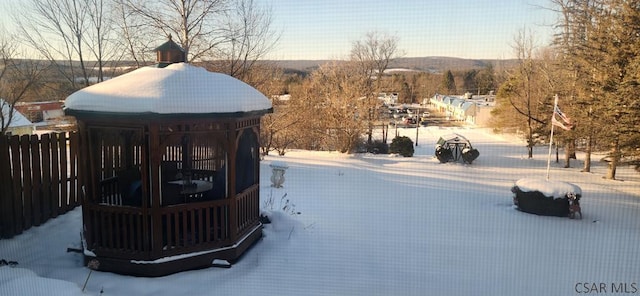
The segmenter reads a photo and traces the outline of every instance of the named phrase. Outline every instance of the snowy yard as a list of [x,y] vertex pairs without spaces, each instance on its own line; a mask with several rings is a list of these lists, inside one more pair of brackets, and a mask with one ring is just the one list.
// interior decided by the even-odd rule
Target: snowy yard
[[[593,173],[580,173],[581,163],[573,161],[572,168],[564,169],[561,164],[552,163],[551,179],[575,183],[582,188],[582,220],[531,215],[514,209],[510,189],[516,180],[526,177],[545,177],[548,146],[536,147],[534,159],[527,159],[525,144],[510,137],[493,134],[486,129],[421,127],[419,145],[411,158],[367,154],[351,155],[327,152],[292,151],[283,156],[267,156],[261,165],[261,204],[273,223],[265,225],[263,238],[229,269],[214,268],[185,272],[159,278],[139,278],[102,272],[92,272],[85,292],[80,292],[90,270],[82,266],[81,254],[66,252],[67,247],[79,247],[82,214],[79,209],[34,228],[13,239],[0,241],[0,259],[19,262],[17,266],[0,266],[0,295],[101,295],[145,295],[525,295],[575,295],[587,292],[603,294],[640,293],[640,174],[627,167],[619,168],[616,181],[602,179],[607,168],[594,157]],[[441,163],[433,156],[435,143],[441,135],[454,132],[464,135],[481,154],[471,165],[456,163]],[[287,162],[288,168],[283,188],[270,188],[270,163],[274,161]],[[414,140],[415,129],[399,129]]]

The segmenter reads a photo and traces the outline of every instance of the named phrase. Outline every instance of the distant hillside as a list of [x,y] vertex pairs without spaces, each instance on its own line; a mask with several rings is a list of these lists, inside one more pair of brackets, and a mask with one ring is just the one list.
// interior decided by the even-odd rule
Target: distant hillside
[[[443,73],[448,70],[455,71],[465,71],[473,69],[481,69],[491,63],[497,71],[507,68],[512,68],[517,64],[517,60],[513,59],[500,60],[496,59],[467,59],[451,57],[407,57],[395,59],[389,66],[388,69],[407,69],[432,73]],[[278,66],[285,70],[285,73],[297,73],[301,75],[305,75],[311,73],[321,65],[331,62],[333,60],[267,60],[262,62]],[[122,71],[126,72],[137,67],[135,63],[131,61],[119,61],[105,68],[106,76],[115,76],[120,75]],[[85,61],[85,65],[94,65],[96,62],[89,61]],[[80,62],[74,62],[74,67],[80,67]],[[66,67],[65,63],[61,63],[62,67]],[[40,61],[44,63],[48,63],[48,61]],[[24,60],[28,62],[34,60]]]
[[455,71],[477,69],[481,69],[485,67],[489,64],[493,64],[494,68],[511,67],[515,65],[517,61],[515,60],[477,59],[466,59],[450,57],[410,57],[408,58],[400,58],[394,61],[390,66],[390,68],[405,68],[434,73],[442,73],[448,70]]
[[285,73],[290,73],[307,74],[315,70],[321,65],[331,62],[330,60],[270,60],[269,63],[272,63],[280,67],[285,70]]
[[[389,68],[402,68],[433,73],[441,73],[448,70],[455,71],[459,71],[484,68],[487,64],[493,64],[495,69],[504,68],[511,68],[516,64],[517,60],[477,59],[468,59],[449,57],[408,57],[396,59],[390,64]],[[320,66],[332,60],[272,60],[268,62],[278,65],[283,68],[286,72],[293,73],[298,73],[302,74],[311,72]]]

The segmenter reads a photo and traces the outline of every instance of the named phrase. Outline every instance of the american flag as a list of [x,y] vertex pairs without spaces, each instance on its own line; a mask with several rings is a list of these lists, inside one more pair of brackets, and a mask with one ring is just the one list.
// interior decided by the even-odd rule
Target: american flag
[[568,124],[572,124],[570,118],[565,115],[556,104],[555,109],[555,114],[557,114],[564,122]]
[[[570,130],[573,128],[573,124],[570,118],[563,113],[557,105],[556,104],[554,108],[555,110],[552,117],[552,124],[561,128],[565,130]],[[557,115],[561,118],[563,122],[560,121],[556,119],[555,115]]]

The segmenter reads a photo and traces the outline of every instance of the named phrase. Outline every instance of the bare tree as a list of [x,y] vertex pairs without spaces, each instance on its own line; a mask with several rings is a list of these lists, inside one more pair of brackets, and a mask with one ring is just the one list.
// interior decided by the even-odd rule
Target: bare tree
[[273,29],[273,22],[271,9],[268,7],[261,7],[253,0],[236,0],[233,7],[226,15],[226,21],[223,28],[225,32],[225,40],[213,53],[213,58],[218,61],[217,70],[254,85],[258,84],[248,79],[251,71],[259,60],[272,50],[279,39],[279,35]]
[[403,55],[398,48],[398,37],[377,32],[368,32],[362,40],[355,41],[352,45],[350,56],[350,61],[354,64],[355,74],[361,77],[363,83],[363,93],[361,94],[365,99],[366,106],[362,106],[367,110],[367,115],[364,115],[368,125],[368,137],[367,142],[370,146],[372,142],[372,137],[373,121],[377,119],[378,112],[377,111],[379,102],[376,101],[377,94],[381,91],[382,83],[382,78],[390,63],[395,59]]
[[147,65],[151,61],[155,58],[154,54],[152,50],[158,45],[156,40],[153,36],[153,32],[152,27],[146,25],[145,20],[130,10],[127,4],[128,0],[114,0],[113,15],[114,13],[114,22],[117,27],[116,31],[120,34],[120,39],[121,45],[125,54],[124,59],[128,59],[134,61],[137,68]]
[[282,100],[278,97],[273,97],[272,102],[274,113],[263,116],[261,124],[261,147],[263,155],[268,155],[272,149],[277,151],[279,155],[285,155],[286,151],[300,141],[298,141],[301,129],[296,127],[302,118],[296,109],[287,102]]
[[[370,77],[381,77],[388,68],[389,64],[395,59],[403,55],[398,48],[399,37],[377,32],[370,32],[365,35],[364,39],[353,42],[350,56],[350,60],[356,63],[357,69],[363,76]],[[381,80],[377,78],[376,83],[377,88],[379,89]]]
[[318,123],[316,132],[321,135],[325,149],[334,149],[344,153],[352,152],[366,128],[366,120],[361,120],[368,118],[367,100],[363,93],[366,89],[363,79],[358,73],[358,65],[354,63],[336,62],[324,65],[312,74],[308,91],[309,98],[305,98],[314,102],[312,110],[307,109],[307,117],[312,118]]
[[224,32],[221,28],[222,19],[229,9],[228,0],[166,0],[156,1],[134,0],[122,0],[122,4],[126,5],[127,10],[144,19],[146,25],[152,27],[155,32],[163,32],[164,36],[177,36],[178,42],[187,53],[187,61],[194,61],[210,54],[212,50],[226,40]]
[[[177,41],[187,53],[187,62],[205,62],[206,67],[212,70],[229,74],[256,87],[265,82],[263,78],[251,72],[256,69],[260,73],[264,67],[259,61],[273,49],[279,38],[272,25],[273,21],[271,9],[258,1],[247,0],[165,0],[154,2],[139,0],[119,0],[120,18],[126,22],[122,28],[127,36],[132,36],[136,36],[140,26],[145,27],[144,32],[162,32],[163,36],[177,36]],[[127,48],[132,52],[137,48],[141,48],[140,44],[131,38],[127,37]]]
[[37,60],[17,59],[17,49],[16,44],[11,42],[13,38],[8,37],[4,31],[0,29],[0,111],[0,136],[6,133],[15,113],[15,104],[19,102],[25,98],[28,92],[33,90],[37,85],[42,73],[45,69],[43,63]]
[[112,5],[107,5],[113,3],[109,0],[85,0],[87,7],[87,16],[88,30],[85,30],[85,37],[83,40],[85,46],[95,61],[95,72],[97,82],[101,82],[105,80],[106,65],[115,64],[121,60],[125,55],[123,53],[120,39],[116,35],[114,19],[114,15],[116,11]]
[[85,29],[84,18],[85,10],[79,7],[75,1],[41,0],[33,0],[24,2],[15,19],[18,29],[21,33],[22,39],[47,59],[53,63],[59,74],[71,84],[73,89],[77,89],[76,82],[76,72],[73,61],[79,59],[82,71],[81,76],[87,84],[89,80],[84,64],[84,56],[82,50],[82,33]]
[[287,121],[295,124],[288,127],[286,135],[296,140],[296,147],[303,149],[316,150],[337,150],[344,153],[353,152],[360,142],[360,138],[366,130],[366,120],[367,113],[366,98],[362,95],[363,91],[361,77],[358,73],[354,63],[343,62],[334,62],[323,65],[306,79],[301,86],[293,88],[291,92],[291,98],[286,107],[288,112]]
[[[547,126],[547,118],[551,113],[546,107],[546,102],[550,97],[548,85],[544,85],[545,81],[541,75],[539,63],[534,55],[536,48],[535,40],[532,34],[521,29],[514,39],[515,43],[513,47],[518,59],[519,64],[514,72],[510,74],[509,79],[500,88],[497,95],[497,106],[493,113],[498,118],[497,121],[502,121],[502,126],[510,126],[518,128],[524,128],[526,131],[528,157],[533,158],[533,148],[537,142],[535,135]],[[510,118],[512,113],[518,115],[516,122],[505,122]],[[525,121],[519,120],[524,116]]]
[[[104,80],[104,66],[106,61],[114,60],[114,55],[120,52],[115,46],[111,22],[107,5],[104,0],[31,0],[23,3],[14,16],[14,20],[20,33],[20,38],[44,57],[54,66],[60,76],[64,78],[71,86],[71,91],[90,84],[90,77],[95,75],[98,81]],[[88,60],[95,60],[96,71],[94,75],[94,65]]]

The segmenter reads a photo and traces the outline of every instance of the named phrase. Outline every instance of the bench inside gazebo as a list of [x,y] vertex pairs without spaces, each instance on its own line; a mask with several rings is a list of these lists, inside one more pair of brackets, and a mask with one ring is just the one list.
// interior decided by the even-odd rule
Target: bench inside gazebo
[[158,276],[219,264],[230,265],[262,236],[262,226],[259,220],[259,143],[260,117],[271,110],[271,102],[258,91],[235,78],[176,61],[167,62],[159,59],[158,67],[145,67],[78,91],[66,99],[65,112],[76,117],[81,140],[81,163],[79,169],[84,191],[82,207],[83,219],[83,247],[86,262],[94,261],[100,270],[143,276]]

